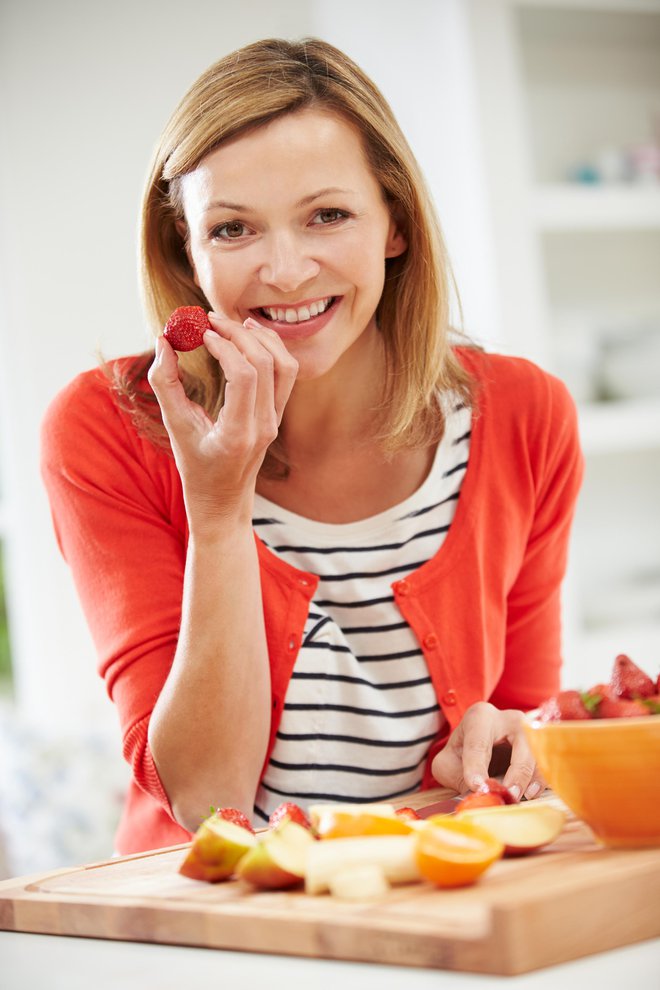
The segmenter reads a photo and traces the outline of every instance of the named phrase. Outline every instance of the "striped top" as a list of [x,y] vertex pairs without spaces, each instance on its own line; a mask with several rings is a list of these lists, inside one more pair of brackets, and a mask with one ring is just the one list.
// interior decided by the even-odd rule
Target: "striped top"
[[319,583],[309,611],[302,642],[287,693],[275,745],[255,799],[254,820],[260,826],[281,801],[292,799],[304,807],[311,803],[331,801],[358,802],[386,801],[416,790],[421,785],[428,748],[445,723],[420,645],[395,603],[391,584],[409,575],[438,552],[452,523],[468,459],[471,411],[460,403],[448,411],[445,430],[428,477],[410,498],[378,515],[349,524],[327,524],[296,515],[256,495],[254,530],[269,550],[295,567],[319,576]]

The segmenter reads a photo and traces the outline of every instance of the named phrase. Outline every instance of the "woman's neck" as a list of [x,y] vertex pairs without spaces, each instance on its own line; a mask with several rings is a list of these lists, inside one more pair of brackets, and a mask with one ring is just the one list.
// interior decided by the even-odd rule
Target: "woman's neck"
[[297,382],[287,403],[280,432],[291,461],[306,457],[307,453],[318,450],[320,436],[326,452],[361,445],[372,436],[383,394],[385,354],[381,335],[377,331],[358,341],[359,346],[350,349],[327,374],[311,380]]

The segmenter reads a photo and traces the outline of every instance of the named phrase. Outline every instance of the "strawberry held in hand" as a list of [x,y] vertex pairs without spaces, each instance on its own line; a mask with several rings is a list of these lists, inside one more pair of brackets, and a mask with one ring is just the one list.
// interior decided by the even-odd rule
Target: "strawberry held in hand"
[[181,352],[194,350],[202,345],[204,332],[212,328],[206,313],[200,306],[186,306],[175,309],[169,318],[164,328],[163,335],[174,349]]
[[284,802],[274,810],[269,819],[269,827],[274,828],[280,824],[283,820],[288,819],[311,831],[311,823],[303,810],[297,804],[290,802]]

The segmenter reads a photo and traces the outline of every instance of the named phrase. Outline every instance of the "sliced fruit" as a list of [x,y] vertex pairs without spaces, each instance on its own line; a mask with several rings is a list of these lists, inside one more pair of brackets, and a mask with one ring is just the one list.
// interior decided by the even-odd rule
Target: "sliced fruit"
[[647,716],[652,714],[650,707],[641,700],[620,698],[604,698],[598,706],[597,713],[597,718],[623,718],[643,716]]
[[262,834],[236,866],[236,876],[259,888],[266,889],[280,889],[292,886],[300,882],[305,875],[309,848],[317,844],[315,840],[308,829],[287,818],[270,830]]
[[250,821],[244,812],[232,807],[223,807],[214,811],[215,816],[240,826],[253,833],[255,832]]
[[329,891],[333,896],[346,900],[373,900],[384,896],[391,888],[382,868],[374,864],[364,864],[338,873],[329,880]]
[[459,812],[460,820],[480,826],[489,832],[504,845],[504,856],[518,856],[527,854],[547,845],[556,840],[561,833],[565,822],[565,813],[553,805],[535,802],[516,805],[476,809]]
[[469,794],[458,803],[456,807],[456,813],[473,808],[500,806],[505,806],[505,801],[501,795],[488,792],[475,792]]
[[410,833],[413,827],[410,821],[398,816],[391,805],[355,805],[340,804],[313,806],[310,811],[315,832],[322,839],[333,839],[363,836],[392,835],[405,835]]
[[579,692],[575,690],[565,690],[548,699],[540,706],[538,718],[541,722],[566,720],[587,719],[591,716]]
[[505,846],[489,831],[462,818],[451,818],[437,816],[427,820],[426,827],[418,831],[414,838],[416,863],[422,876],[438,886],[445,888],[464,886],[472,883],[494,862],[502,856]]
[[422,821],[421,817],[414,808],[407,807],[396,808],[395,812],[396,816],[407,821]]
[[238,863],[256,844],[257,840],[254,834],[244,827],[218,817],[213,816],[203,822],[195,835],[189,851],[179,869],[181,874],[190,878],[212,882],[216,882],[227,879],[233,874]]
[[308,894],[319,894],[328,891],[336,877],[349,871],[371,867],[380,869],[386,880],[392,884],[408,883],[419,880],[420,876],[414,853],[414,832],[407,835],[381,835],[351,838],[338,838],[332,841],[318,841],[313,843],[308,853],[305,889]]
[[655,686],[651,678],[642,670],[625,654],[621,654],[616,657],[610,680],[610,686],[614,695],[620,698],[631,700],[635,698],[641,698],[653,695],[655,691]]
[[311,822],[301,807],[293,802],[282,802],[270,815],[268,824],[270,828],[274,828],[281,822],[288,819],[311,831]]

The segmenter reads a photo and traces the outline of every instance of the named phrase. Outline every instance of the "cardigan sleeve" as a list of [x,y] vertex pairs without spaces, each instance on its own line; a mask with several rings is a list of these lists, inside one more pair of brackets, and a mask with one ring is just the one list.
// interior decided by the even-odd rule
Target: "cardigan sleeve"
[[135,781],[171,815],[169,802],[159,777],[147,741],[148,721],[171,665],[178,638],[185,554],[185,526],[182,499],[177,489],[178,476],[168,453],[138,436],[127,414],[120,408],[102,371],[83,373],[57,396],[47,411],[42,428],[41,467],[59,547],[72,572],[74,581],[99,657],[99,671],[105,679],[108,693],[117,707],[122,731],[124,756],[132,766]]
[[564,385],[555,377],[544,375],[545,399],[536,405],[536,417],[527,439],[534,490],[534,512],[526,542],[522,563],[507,596],[505,655],[504,670],[490,700],[499,707],[528,710],[535,707],[559,689],[561,660],[560,587],[565,574],[571,526],[583,474],[583,459],[579,443],[576,410],[573,401]]

